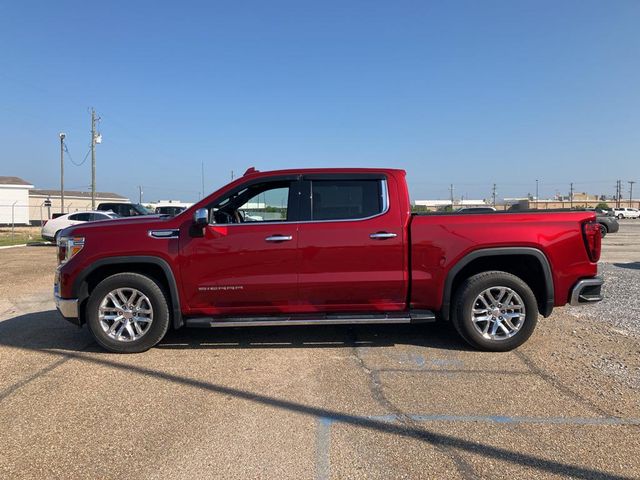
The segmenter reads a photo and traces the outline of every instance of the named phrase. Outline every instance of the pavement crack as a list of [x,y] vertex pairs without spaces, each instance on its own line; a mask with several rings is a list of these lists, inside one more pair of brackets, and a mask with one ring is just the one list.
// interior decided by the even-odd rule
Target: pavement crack
[[[357,334],[352,328],[349,331],[352,354],[361,370],[366,374],[369,380],[370,390],[374,399],[386,412],[395,415],[399,423],[403,426],[423,433],[425,439],[432,440],[433,435],[401,409],[388,399],[384,393],[382,382],[379,375],[379,370],[369,368],[363,358],[361,357],[359,348],[357,345]],[[439,444],[436,442],[431,442],[437,450],[449,456],[453,461],[461,478],[468,480],[476,479],[477,477],[471,464],[464,459],[462,455],[452,447]]]
[[597,414],[607,417],[615,416],[600,407],[592,401],[582,396],[570,388],[560,382],[552,375],[548,373],[535,364],[535,362],[528,356],[520,350],[515,350],[514,353],[531,371],[540,377],[546,382],[559,391],[590,409]]

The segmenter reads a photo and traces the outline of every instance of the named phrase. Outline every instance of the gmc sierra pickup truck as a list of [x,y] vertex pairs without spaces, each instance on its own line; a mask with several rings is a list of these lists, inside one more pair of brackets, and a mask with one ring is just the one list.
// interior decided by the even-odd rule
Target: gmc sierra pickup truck
[[404,171],[395,169],[315,169],[260,172],[250,168],[245,174],[175,217],[143,216],[77,225],[64,230],[59,237],[54,292],[57,307],[63,317],[80,326],[86,323],[100,345],[113,352],[140,352],[155,346],[169,329],[185,326],[214,327],[429,322],[437,318],[452,322],[464,340],[476,348],[503,352],[523,344],[533,332],[539,315],[549,316],[555,306],[601,301],[602,280],[596,276],[601,244],[600,229],[593,212],[441,214],[412,215]]

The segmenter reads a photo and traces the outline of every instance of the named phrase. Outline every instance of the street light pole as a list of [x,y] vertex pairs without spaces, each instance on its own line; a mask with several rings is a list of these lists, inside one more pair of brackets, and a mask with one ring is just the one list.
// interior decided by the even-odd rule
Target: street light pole
[[540,180],[536,179],[536,209],[538,209],[539,205],[538,206],[539,198],[539,181]]
[[629,181],[628,183],[630,184],[629,203],[629,208],[632,208],[632,200],[633,184],[637,182],[633,181]]
[[60,188],[61,194],[60,192],[61,202],[61,213],[64,214],[64,140],[66,136],[62,131],[59,135],[60,141],[60,169],[61,173],[60,180]]

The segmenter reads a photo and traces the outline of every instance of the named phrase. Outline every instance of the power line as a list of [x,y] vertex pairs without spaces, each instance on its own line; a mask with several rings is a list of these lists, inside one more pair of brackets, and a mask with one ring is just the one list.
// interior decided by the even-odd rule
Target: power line
[[82,161],[78,163],[73,160],[72,155],[71,155],[66,142],[63,142],[64,150],[72,164],[79,167],[83,165],[86,161],[90,152],[91,152],[91,149],[89,148]]

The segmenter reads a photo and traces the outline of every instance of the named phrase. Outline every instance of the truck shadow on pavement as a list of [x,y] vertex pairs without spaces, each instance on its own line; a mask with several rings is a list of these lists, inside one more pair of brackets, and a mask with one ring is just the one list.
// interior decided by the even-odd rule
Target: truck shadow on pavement
[[464,351],[471,349],[459,339],[452,325],[441,323],[436,324],[406,325],[344,325],[222,328],[204,329],[188,328],[169,332],[156,348],[167,349],[180,349],[184,348],[203,349],[284,348],[342,348],[365,347],[387,347],[397,345],[410,345],[429,348]]
[[640,270],[640,262],[630,262],[628,263],[613,263],[614,266],[621,268],[637,270]]
[[[0,346],[41,353],[50,357],[50,361],[38,371],[0,392],[0,402],[24,386],[70,361],[84,362],[88,366],[93,365],[164,381],[170,384],[197,389],[219,395],[227,396],[285,411],[294,412],[327,422],[337,422],[358,427],[368,431],[385,433],[422,442],[447,451],[476,455],[494,461],[501,461],[547,473],[585,479],[616,479],[629,478],[594,469],[553,460],[522,451],[516,451],[512,446],[500,447],[439,432],[423,427],[323,408],[245,390],[142,366],[137,355],[105,355],[92,339],[87,329],[78,330],[60,319],[55,311],[50,310],[17,316],[0,322]],[[452,332],[440,325],[417,326],[389,326],[357,327],[358,333],[354,335],[349,327],[337,327],[324,331],[320,328],[292,330],[247,329],[232,331],[172,332],[167,341],[190,339],[189,345],[179,347],[165,344],[162,348],[206,348],[221,348],[216,345],[205,345],[213,339],[224,342],[237,342],[233,348],[245,348],[241,341],[245,338],[249,347],[251,341],[287,342],[294,347],[306,346],[304,342],[330,340],[328,344],[311,345],[316,348],[324,346],[335,348],[338,340],[346,346],[361,346],[357,342],[370,340],[369,346],[388,346],[397,343],[409,343],[438,348],[460,348],[459,344],[449,338]]]
[[[155,348],[164,349],[217,349],[314,348],[390,347],[396,345],[410,345],[429,348],[463,351],[472,350],[459,339],[451,324],[439,323],[408,325],[359,325],[355,326],[341,325],[312,326],[215,328],[183,328],[179,330],[170,330],[165,337]],[[62,319],[54,309],[21,315],[0,322],[0,345],[37,350],[46,349],[105,352],[94,341],[87,327],[78,328]]]

